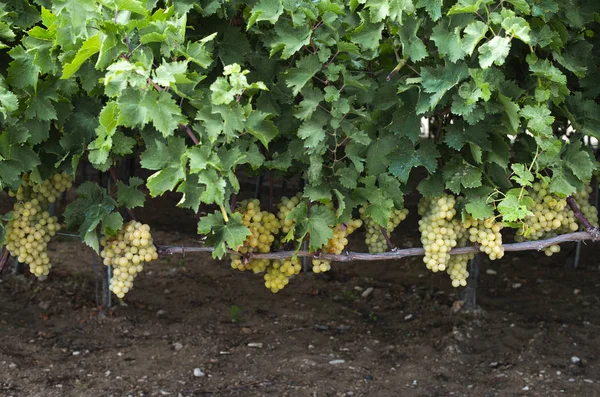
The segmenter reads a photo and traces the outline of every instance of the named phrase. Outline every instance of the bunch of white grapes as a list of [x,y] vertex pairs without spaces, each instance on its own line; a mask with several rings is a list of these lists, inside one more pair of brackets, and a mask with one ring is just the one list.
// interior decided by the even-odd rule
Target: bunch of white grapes
[[39,184],[30,181],[26,174],[23,178],[23,185],[15,192],[9,192],[10,196],[17,199],[11,214],[12,220],[7,225],[7,249],[12,256],[16,257],[18,261],[29,265],[30,272],[36,276],[48,275],[52,266],[47,253],[47,245],[53,235],[61,229],[57,217],[52,217],[48,211],[50,204],[55,202],[59,195],[72,186],[72,178],[66,173],[53,174],[49,179]]
[[457,219],[455,206],[456,200],[453,196],[446,194],[440,197],[431,199],[427,198],[422,199],[419,204],[419,214],[423,217],[419,222],[419,229],[421,233],[421,240],[425,252],[424,261],[428,269],[434,272],[445,271],[449,274],[454,287],[466,286],[469,274],[467,270],[468,263],[475,255],[474,253],[450,255],[451,249],[455,247],[465,247],[469,242],[478,244],[480,251],[487,254],[491,260],[500,259],[504,254],[501,234],[502,224],[492,218],[484,220],[478,220],[470,218],[462,222]]
[[[365,208],[361,206],[359,212],[364,223],[366,229],[365,242],[370,253],[379,253],[387,251],[388,245],[379,225],[369,217],[365,215]],[[389,236],[402,221],[406,219],[409,211],[405,209],[394,209],[391,214],[385,229]]]
[[287,285],[291,277],[300,273],[302,267],[298,257],[293,257],[282,260],[274,260],[264,276],[265,283],[265,287],[271,290],[271,292],[276,293]]
[[122,298],[132,289],[134,279],[143,269],[143,263],[157,259],[158,255],[151,236],[149,225],[134,221],[130,221],[123,229],[118,232],[115,236],[102,238],[100,242],[103,248],[101,255],[104,265],[109,266],[113,266],[112,276],[109,288],[118,298]]
[[[556,197],[549,192],[547,183],[543,182],[536,182],[529,191],[529,195],[533,199],[534,203],[532,210],[533,214],[527,217],[523,221],[523,227],[517,231],[515,241],[536,240],[552,237],[558,235],[577,231],[580,228],[574,213],[567,203],[566,199]],[[573,196],[583,214],[594,226],[598,227],[598,210],[589,203],[589,197],[592,190],[591,186],[586,186],[581,192],[577,192]],[[549,256],[560,251],[560,245],[552,245],[544,249],[545,254]]]
[[[270,252],[276,235],[279,233],[280,223],[275,215],[266,211],[260,211],[260,201],[256,199],[252,200],[245,200],[240,203],[236,211],[242,214],[242,221],[244,225],[248,227],[251,233],[246,239],[241,247],[238,248],[238,252],[242,254],[247,254],[255,252],[264,253]],[[243,257],[236,255],[231,255],[231,267],[240,271],[251,270],[255,273],[260,273],[265,271],[269,264],[269,261],[264,259],[253,259],[246,262]]]
[[421,240],[425,253],[424,260],[426,267],[434,272],[443,271],[447,269],[451,257],[449,253],[451,249],[457,246],[461,231],[464,230],[458,221],[453,220],[457,212],[454,206],[456,201],[453,196],[446,194],[438,198],[431,199],[423,198],[419,204],[419,214],[423,217],[419,221],[419,230],[421,233]]
[[285,236],[294,226],[295,222],[292,220],[287,218],[291,211],[295,209],[301,201],[302,197],[302,193],[298,193],[297,195],[291,198],[283,196],[277,206],[278,208],[277,218],[281,221],[281,231]]
[[468,230],[470,242],[478,244],[481,252],[487,254],[491,260],[499,259],[504,256],[504,249],[502,243],[502,236],[500,232],[503,227],[502,223],[496,222],[492,217],[485,220],[478,220],[470,218],[463,223],[463,227]]
[[[337,225],[333,230],[333,235],[323,247],[322,252],[334,254],[341,254],[343,250],[348,243],[347,237],[357,229],[362,226],[362,221],[359,219],[354,219],[349,222],[350,223]],[[316,258],[312,260],[312,269],[314,273],[319,273],[329,271],[331,267],[330,261]]]

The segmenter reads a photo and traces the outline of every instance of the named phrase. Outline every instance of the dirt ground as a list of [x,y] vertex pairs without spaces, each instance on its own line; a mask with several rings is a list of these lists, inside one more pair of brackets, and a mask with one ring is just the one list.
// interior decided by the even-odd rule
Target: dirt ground
[[[300,274],[282,291],[274,295],[265,288],[261,276],[231,270],[227,262],[214,261],[206,254],[164,257],[148,265],[123,303],[115,305],[107,316],[98,315],[93,253],[76,240],[61,236],[51,243],[50,253],[54,266],[48,279],[40,282],[30,275],[15,275],[8,269],[0,277],[0,396],[374,396],[563,396],[584,397],[600,396],[600,245],[584,246],[579,269],[564,266],[575,245],[565,245],[563,251],[550,259],[539,253],[510,253],[495,263],[484,259],[477,299],[482,311],[476,315],[452,310],[457,297],[446,274],[429,274],[419,257],[393,262],[334,264],[329,274]],[[173,203],[160,202],[136,215],[152,225],[155,242],[170,245],[199,245],[191,215],[183,211],[169,212]],[[419,246],[413,207],[411,216],[393,237],[399,247]],[[0,196],[0,214],[7,210],[7,196]],[[352,250],[365,250],[357,234]]]

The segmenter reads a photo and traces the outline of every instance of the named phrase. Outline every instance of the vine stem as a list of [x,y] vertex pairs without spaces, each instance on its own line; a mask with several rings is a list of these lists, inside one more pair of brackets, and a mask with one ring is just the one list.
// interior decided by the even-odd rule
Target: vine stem
[[[357,261],[394,260],[402,258],[418,256],[422,256],[426,253],[423,248],[407,248],[389,252],[374,254],[354,252],[348,252],[341,254],[331,254],[316,252],[310,252],[305,250],[299,251],[286,251],[267,253],[258,253],[246,255],[247,259],[283,259],[295,256],[300,257],[309,257],[341,262]],[[584,241],[589,240],[596,241],[600,238],[591,233],[585,231],[566,234],[542,240],[505,244],[503,245],[505,252],[540,251],[552,245],[568,242]],[[162,255],[167,255],[200,252],[214,252],[214,247],[193,247],[171,246],[157,246],[157,252]],[[473,246],[456,248],[450,250],[450,254],[457,254],[476,253],[480,252],[479,247]],[[238,252],[231,250],[226,250],[228,254],[240,255]]]
[[184,129],[190,138],[191,138],[195,145],[197,145],[199,144],[199,140],[198,139],[193,132],[189,126],[189,125],[182,124],[178,124],[179,128]]
[[596,241],[600,239],[600,231],[594,226],[590,222],[583,214],[580,209],[575,200],[572,196],[567,198],[567,202],[573,211],[576,218],[583,224],[585,231],[593,237],[592,240]]
[[0,252],[0,272],[1,274],[3,270],[10,256],[10,255],[5,246]]
[[380,226],[380,230],[387,244],[391,251],[396,251],[397,249],[391,241],[386,229],[382,226]]

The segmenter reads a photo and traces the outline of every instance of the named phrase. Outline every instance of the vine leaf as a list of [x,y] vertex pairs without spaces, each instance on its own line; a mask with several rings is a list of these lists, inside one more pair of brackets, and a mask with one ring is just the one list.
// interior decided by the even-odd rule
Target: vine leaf
[[116,209],[117,203],[108,195],[107,191],[94,183],[88,181],[80,185],[77,190],[78,198],[67,206],[63,215],[67,226],[69,228],[79,225],[79,232],[81,237],[84,242],[98,253],[99,251],[99,240],[97,234],[97,229],[100,225],[100,231],[105,235],[109,236],[113,235],[123,227],[123,220],[121,216],[118,212],[112,212]]
[[515,222],[524,219],[525,217],[533,214],[529,209],[534,203],[530,196],[520,194],[522,189],[511,189],[506,193],[505,197],[501,200],[497,206],[498,211],[502,216],[504,222]]
[[226,253],[227,248],[235,250],[243,244],[247,236],[251,234],[250,230],[242,223],[242,214],[236,212],[230,216],[228,222],[224,221],[223,216],[219,211],[200,218],[197,229],[198,233],[206,235],[206,242],[215,248],[212,254],[213,258],[222,258]]
[[520,186],[527,187],[527,186],[531,187],[534,181],[534,177],[530,170],[524,165],[516,163],[517,164],[512,164],[511,168],[515,174],[511,179],[516,181]]
[[511,44],[509,39],[511,38],[496,36],[479,47],[479,61],[481,68],[486,69],[490,67],[494,64],[499,66],[503,65],[510,51]]
[[[285,79],[286,81],[286,85],[291,88],[294,95],[297,95],[304,87],[323,66],[316,55],[310,55],[304,57],[297,61],[296,67],[287,70]],[[319,92],[314,90],[307,92],[309,103],[318,98],[317,93]],[[302,105],[307,107],[308,104]],[[309,108],[313,108],[312,104]],[[316,105],[314,105],[315,109]]]
[[138,190],[138,187],[143,184],[143,179],[136,177],[131,177],[129,180],[129,185],[126,184],[119,180],[117,183],[117,188],[118,206],[127,208],[131,209],[144,206],[145,197],[144,193]]
[[89,37],[82,45],[71,62],[64,65],[63,68],[63,73],[60,79],[67,79],[69,78],[78,71],[85,61],[100,51],[101,45],[100,33],[98,33],[93,36]]

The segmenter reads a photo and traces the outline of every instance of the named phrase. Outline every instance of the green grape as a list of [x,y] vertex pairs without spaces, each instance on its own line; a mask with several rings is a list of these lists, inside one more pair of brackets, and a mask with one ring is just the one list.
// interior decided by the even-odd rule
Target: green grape
[[[61,228],[57,217],[51,217],[48,211],[50,204],[56,200],[60,194],[72,186],[72,179],[67,173],[53,175],[48,179],[39,184],[31,181],[27,175],[23,175],[23,183],[16,192],[8,193],[17,200],[13,207],[12,216],[13,220],[7,224],[7,248],[10,254],[16,257],[20,262],[28,264],[30,272],[37,277],[48,275],[52,266],[47,253],[47,245],[50,240]],[[40,193],[41,188],[48,193],[44,195]]]
[[[531,210],[533,214],[527,217],[522,221],[523,227],[517,231],[515,241],[536,240],[543,239],[579,230],[579,224],[572,209],[568,205],[566,199],[562,198],[556,197],[549,192],[549,185],[545,182],[537,182],[528,190],[529,196],[533,199],[534,204]],[[596,208],[590,204],[589,199],[592,189],[588,184],[582,191],[576,192],[573,196],[583,215],[589,220],[592,225],[598,227],[598,212]],[[556,245],[552,245],[544,249],[545,254],[549,256],[560,251],[560,246]]]
[[[370,253],[376,253],[385,252],[389,248],[381,229],[371,218],[365,215],[365,207],[361,207],[359,212],[364,223],[366,229],[365,242]],[[406,219],[408,213],[408,209],[394,209],[391,214],[386,227],[386,232],[390,235],[401,222]]]
[[[322,249],[322,253],[341,254],[348,243],[347,237],[357,229],[361,227],[363,223],[360,219],[354,219],[346,224],[337,224],[333,230],[333,237],[329,239]],[[330,261],[316,258],[312,260],[312,269],[314,273],[320,273],[328,271],[331,269],[331,265]]]
[[109,288],[118,298],[122,298],[132,289],[134,279],[144,268],[144,262],[149,262],[158,258],[158,254],[156,248],[153,244],[149,225],[134,221],[129,221],[115,236],[109,237],[103,237],[100,241],[102,248],[101,255],[104,265],[113,267]]

